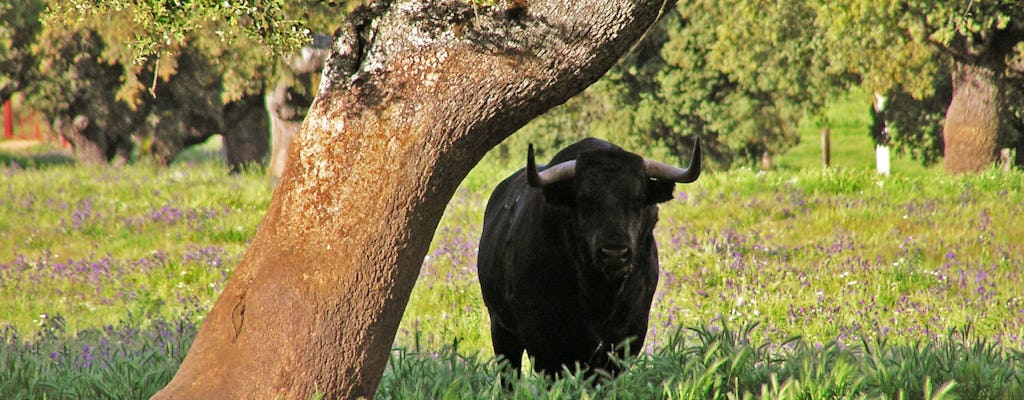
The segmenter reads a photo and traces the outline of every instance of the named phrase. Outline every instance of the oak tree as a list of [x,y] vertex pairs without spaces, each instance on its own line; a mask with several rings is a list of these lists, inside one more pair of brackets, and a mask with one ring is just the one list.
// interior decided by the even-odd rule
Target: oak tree
[[307,398],[317,390],[332,398],[372,397],[384,367],[402,312],[443,209],[463,177],[487,151],[531,119],[576,94],[601,77],[648,29],[672,2],[624,0],[550,1],[510,1],[483,7],[456,0],[401,0],[377,3],[352,13],[336,34],[317,95],[289,153],[287,165],[259,231],[202,326],[178,373],[155,398]]
[[[264,160],[269,141],[263,93],[292,75],[284,63],[277,62],[310,40],[310,29],[327,30],[327,17],[344,11],[351,0],[329,5],[324,2],[288,2],[259,0],[236,2],[175,2],[149,1],[115,2],[27,0],[19,6],[0,6],[0,18],[6,22],[0,30],[0,42],[10,42],[10,50],[0,50],[0,65],[4,66],[4,76],[0,78],[2,92],[23,91],[30,105],[52,119],[56,131],[70,141],[79,160],[90,162],[125,160],[140,156],[168,164],[184,148],[202,142],[216,133],[223,136],[227,160],[234,170]],[[313,95],[306,93],[306,107]]]
[[[829,41],[837,44],[832,55],[836,68],[844,68],[861,76],[867,89],[906,101],[907,108],[891,116],[904,126],[903,135],[893,139],[928,146],[936,143],[934,133],[941,133],[945,170],[955,173],[978,171],[992,165],[998,147],[1011,146],[1024,147],[1021,138],[1021,77],[1024,73],[1024,6],[1020,2],[995,0],[961,1],[916,1],[896,0],[884,1],[845,0],[818,3],[818,24]],[[932,128],[937,122],[932,110],[937,106],[943,107],[941,130]],[[935,153],[919,148],[927,159]]]

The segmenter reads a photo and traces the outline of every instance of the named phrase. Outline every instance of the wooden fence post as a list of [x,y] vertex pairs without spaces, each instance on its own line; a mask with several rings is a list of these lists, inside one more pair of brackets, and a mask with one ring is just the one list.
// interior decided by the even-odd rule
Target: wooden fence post
[[827,127],[822,129],[821,134],[821,143],[822,157],[823,167],[828,168],[831,163],[831,150],[830,129]]
[[12,108],[11,99],[7,99],[4,103],[3,108],[4,128],[4,137],[7,139],[13,139],[13,113]]
[[1000,150],[999,165],[1001,169],[1005,172],[1011,172],[1014,162],[1014,150],[1010,148],[1004,148]]

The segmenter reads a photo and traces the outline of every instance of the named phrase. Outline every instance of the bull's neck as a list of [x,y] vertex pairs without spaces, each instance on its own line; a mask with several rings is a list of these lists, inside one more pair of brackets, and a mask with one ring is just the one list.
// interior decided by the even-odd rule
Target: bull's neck
[[591,266],[577,266],[577,284],[580,295],[580,301],[582,308],[589,316],[598,318],[609,317],[616,312],[623,300],[622,293],[633,278],[632,273],[627,274],[620,279],[612,280],[607,280]]

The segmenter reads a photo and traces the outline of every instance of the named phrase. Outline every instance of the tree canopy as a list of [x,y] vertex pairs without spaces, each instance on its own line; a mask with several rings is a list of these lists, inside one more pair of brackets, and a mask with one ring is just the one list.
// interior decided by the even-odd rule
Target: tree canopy
[[360,1],[308,1],[286,2],[278,0],[210,1],[167,1],[124,0],[97,2],[85,0],[56,1],[46,0],[47,13],[41,17],[47,30],[57,37],[85,29],[94,31],[108,43],[103,50],[103,59],[126,67],[121,99],[130,99],[156,82],[142,80],[147,70],[154,71],[157,78],[166,80],[175,73],[176,61],[184,48],[190,48],[217,62],[210,64],[225,81],[222,101],[238,100],[247,91],[262,90],[263,81],[272,78],[281,55],[292,53],[311,42],[313,33],[331,33],[341,17]]
[[[854,86],[864,87],[864,93],[885,95],[889,105],[883,116],[889,129],[876,139],[929,164],[943,158],[947,113],[962,65],[976,65],[991,75],[998,94],[998,133],[993,134],[998,147],[1021,147],[1024,122],[1024,43],[1024,8],[1019,1],[993,0],[960,1],[864,0],[814,1],[699,0],[680,3],[614,70],[582,95],[525,127],[527,138],[552,149],[581,135],[597,136],[656,153],[665,150],[685,160],[692,134],[703,136],[711,157],[721,166],[754,163],[766,154],[781,153],[798,141],[794,129],[801,119],[816,114],[829,98]],[[96,60],[122,67],[115,98],[130,108],[139,106],[140,97],[176,75],[180,57],[185,50],[208,60],[220,85],[216,96],[225,104],[268,89],[265,83],[279,78],[278,58],[308,42],[310,32],[332,33],[339,18],[360,1],[313,1],[249,0],[228,2],[132,0],[97,2],[86,0],[56,1],[28,0],[24,6],[0,5],[0,15],[6,24],[0,30],[1,93],[4,97],[38,79],[26,78],[31,64],[45,64],[58,53],[62,40],[89,29],[96,38]],[[67,87],[67,83],[47,69],[53,88]],[[41,24],[35,17],[45,8]],[[865,111],[873,99],[864,98]],[[49,94],[42,101],[55,101]]]
[[766,10],[759,2],[733,2],[727,7],[722,1],[705,0],[681,3],[604,79],[561,111],[578,115],[579,120],[556,113],[545,116],[537,127],[571,136],[579,130],[639,147],[665,147],[684,163],[692,141],[684,137],[701,135],[713,163],[722,166],[754,164],[767,155],[782,153],[797,142],[796,128],[801,119],[820,109],[831,95],[845,90],[849,82],[841,72],[830,71],[824,48],[826,44],[812,25],[791,23],[813,17],[813,9],[803,2],[782,2]]
[[859,76],[861,84],[871,93],[883,94],[891,98],[887,119],[890,123],[890,137],[877,139],[891,141],[899,151],[908,152],[925,162],[934,162],[942,155],[943,125],[955,86],[964,86],[955,74],[958,65],[977,65],[991,72],[999,97],[999,145],[1005,147],[1020,147],[1022,77],[1024,68],[1024,5],[1018,1],[990,0],[969,1],[917,1],[895,0],[884,1],[844,0],[818,4],[819,28],[836,51],[830,56],[836,68],[842,68]]
[[281,62],[285,55],[310,42],[312,32],[331,32],[338,19],[354,2],[294,2],[266,1],[244,2],[79,1],[27,0],[22,7],[0,7],[0,16],[6,23],[0,33],[0,39],[10,43],[0,55],[0,62],[5,66],[0,88],[5,98],[15,91],[24,91],[29,105],[50,117],[57,132],[72,142],[78,158],[98,162],[142,156],[166,163],[184,148],[217,133],[224,135],[228,158],[234,169],[263,158],[267,149],[266,118],[252,118],[265,112],[262,97],[278,82],[295,80],[291,70]]
[[38,17],[42,10],[42,2],[28,1],[18,6],[10,2],[0,3],[0,99],[9,99],[13,93],[21,90],[24,86],[29,69],[35,62],[30,47],[41,28],[41,24]]
[[[764,153],[782,152],[796,142],[795,126],[801,119],[815,114],[830,97],[859,85],[870,96],[876,93],[887,96],[889,106],[885,113],[889,136],[875,138],[928,164],[937,161],[943,155],[943,126],[953,93],[954,63],[983,63],[995,72],[1001,101],[999,145],[1020,147],[1022,69],[1024,65],[1024,45],[1021,38],[1022,4],[1008,1],[932,2],[897,0],[882,2],[864,0],[808,1],[701,0],[681,3],[619,66],[582,96],[526,128],[534,136],[571,136],[578,130],[628,143],[664,146],[685,160],[687,142],[678,137],[694,134],[704,136],[714,158],[722,165],[755,163]],[[866,113],[874,98],[864,98]]]

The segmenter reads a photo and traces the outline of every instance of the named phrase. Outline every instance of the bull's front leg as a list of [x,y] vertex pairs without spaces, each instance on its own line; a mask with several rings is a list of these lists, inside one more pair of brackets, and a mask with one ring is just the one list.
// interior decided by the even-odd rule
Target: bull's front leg
[[524,350],[524,346],[519,338],[512,332],[506,329],[499,324],[496,319],[492,317],[491,331],[492,341],[492,346],[496,356],[500,363],[503,358],[509,370],[515,371],[517,377],[520,372],[522,361],[522,357]]

